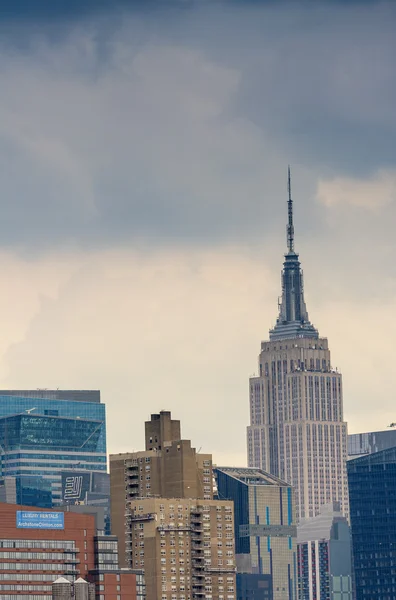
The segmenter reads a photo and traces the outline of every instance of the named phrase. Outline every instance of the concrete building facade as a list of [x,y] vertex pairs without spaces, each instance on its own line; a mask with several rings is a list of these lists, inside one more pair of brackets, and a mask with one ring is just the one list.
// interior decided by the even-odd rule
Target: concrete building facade
[[130,543],[130,532],[127,526],[125,517],[131,500],[138,498],[152,497],[173,498],[197,498],[209,500],[213,498],[212,480],[213,476],[211,455],[198,453],[191,445],[190,440],[180,440],[180,421],[172,420],[170,411],[162,411],[161,413],[151,415],[151,420],[145,423],[146,447],[144,451],[114,455],[110,456],[111,513],[112,531],[120,541],[120,565],[131,567],[125,549]]
[[146,600],[235,600],[236,594],[233,503],[226,501],[178,498],[140,498],[131,501],[128,519],[131,533],[130,562],[134,568],[145,569]]
[[269,472],[292,485],[295,491],[297,519],[312,517],[319,514],[321,505],[334,501],[340,502],[344,515],[348,515],[348,491],[346,475],[347,443],[347,425],[343,419],[342,376],[332,365],[327,339],[321,337],[309,320],[304,298],[303,277],[298,255],[294,250],[294,228],[289,174],[289,198],[288,251],[285,256],[282,275],[282,297],[276,326],[270,331],[269,340],[261,343],[258,375],[250,379],[250,424],[247,431],[248,465]]
[[[217,485],[218,497],[223,500],[232,500],[234,504],[235,542],[236,561],[238,577],[237,582],[237,600],[249,600],[253,598],[265,598],[271,600],[297,600],[296,523],[294,495],[291,486],[275,477],[256,468],[240,468],[216,467],[214,471]],[[268,578],[258,578],[259,574]]]

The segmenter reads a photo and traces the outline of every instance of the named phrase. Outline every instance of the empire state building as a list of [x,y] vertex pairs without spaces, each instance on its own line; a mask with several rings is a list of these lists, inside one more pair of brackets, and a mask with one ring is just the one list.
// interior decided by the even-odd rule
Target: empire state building
[[297,519],[317,516],[321,505],[336,501],[340,502],[343,513],[348,517],[348,494],[346,468],[347,448],[347,424],[343,420],[342,375],[332,368],[330,352],[327,339],[320,336],[318,330],[310,323],[304,299],[303,276],[298,255],[294,249],[293,205],[291,195],[290,168],[288,178],[289,197],[288,202],[287,251],[283,265],[282,278],[282,297],[275,327],[269,333],[269,341],[262,342],[259,357],[259,376],[250,378],[250,424],[247,429],[248,449],[248,466],[260,468],[292,484],[295,489]]

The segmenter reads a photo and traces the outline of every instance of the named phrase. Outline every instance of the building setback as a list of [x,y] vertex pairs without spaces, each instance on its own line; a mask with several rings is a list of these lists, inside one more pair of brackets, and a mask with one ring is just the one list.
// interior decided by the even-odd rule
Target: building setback
[[259,599],[282,600],[297,600],[296,538],[297,533],[293,490],[290,485],[259,469],[247,468],[216,467],[214,471],[217,484],[218,498],[234,501],[235,545],[237,571],[237,600]]
[[350,514],[352,534],[353,558],[356,592],[356,600],[393,600],[396,596],[396,446],[382,451],[347,461],[350,504]]
[[288,205],[289,219],[287,233],[288,250],[285,256],[282,275],[282,298],[276,326],[270,332],[268,341],[262,342],[259,358],[259,375],[250,379],[250,424],[247,431],[248,451],[248,465],[268,472],[291,484],[295,490],[297,519],[312,517],[319,514],[320,506],[338,500],[344,514],[348,515],[348,490],[346,476],[347,438],[347,425],[343,419],[342,377],[332,366],[327,339],[320,337],[318,332],[310,322],[304,299],[303,276],[298,255],[294,250],[294,230],[289,170],[289,198]]
[[[60,577],[73,583],[80,577],[95,584],[96,600],[137,600],[143,600],[142,573],[119,569],[118,561],[117,540],[114,536],[104,536],[96,527],[95,515],[66,512],[49,511],[8,504],[0,504],[0,596],[2,600],[51,600],[53,582]],[[140,596],[136,595],[139,589]]]
[[319,515],[300,523],[298,527],[297,541],[298,561],[298,574],[299,600],[352,600],[352,574],[351,551],[351,538],[349,526],[347,521],[340,511],[339,503],[333,503],[322,507]]
[[132,499],[148,497],[213,499],[212,482],[212,457],[208,454],[197,453],[189,440],[181,440],[180,421],[172,420],[170,411],[161,411],[161,413],[151,415],[151,420],[145,423],[146,448],[144,451],[114,455],[110,455],[111,515],[112,531],[120,541],[120,565],[131,567],[131,556],[124,551],[130,544],[130,531],[126,523],[125,515]]

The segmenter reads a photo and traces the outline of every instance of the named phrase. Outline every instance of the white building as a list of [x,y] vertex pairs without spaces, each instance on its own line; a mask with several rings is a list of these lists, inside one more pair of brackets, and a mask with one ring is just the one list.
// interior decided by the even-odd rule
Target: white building
[[310,518],[320,513],[320,506],[335,501],[340,502],[343,513],[348,516],[348,493],[346,471],[347,447],[347,425],[343,420],[342,375],[332,368],[327,339],[319,337],[319,333],[310,322],[304,301],[303,277],[298,255],[294,250],[294,233],[289,171],[289,221],[287,230],[288,248],[283,267],[282,278],[282,297],[277,325],[270,331],[269,341],[262,342],[259,357],[259,375],[250,379],[250,425],[248,429],[248,466],[262,469],[292,484],[295,489],[297,518]]

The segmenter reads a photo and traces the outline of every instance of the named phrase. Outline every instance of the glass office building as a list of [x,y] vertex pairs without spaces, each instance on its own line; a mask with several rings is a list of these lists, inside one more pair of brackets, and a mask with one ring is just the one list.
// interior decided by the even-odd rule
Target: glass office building
[[394,600],[396,596],[396,446],[379,452],[347,461],[354,570],[355,574],[356,600]]
[[[89,472],[107,472],[105,405],[100,402],[100,391],[84,391],[46,390],[10,391],[0,391],[0,475],[3,485],[15,478],[16,502],[40,507],[47,497],[48,483],[51,491],[53,506],[62,503],[62,471],[74,470]],[[33,482],[37,487],[37,497],[35,498]]]
[[311,600],[316,597],[322,600],[352,600],[352,585],[351,540],[350,531],[347,519],[342,515],[340,503],[334,502],[327,505],[323,505],[319,515],[313,518],[303,520],[299,523],[297,533],[297,541],[299,600]]
[[348,435],[348,458],[356,458],[360,456],[378,452],[396,446],[396,429],[393,428],[381,431],[361,433]]
[[237,468],[219,467],[214,470],[219,500],[234,500],[235,547],[237,570],[237,600],[246,600],[256,598],[274,600],[297,600],[297,578],[296,539],[297,533],[294,494],[291,486],[283,481],[259,469],[253,468]]

